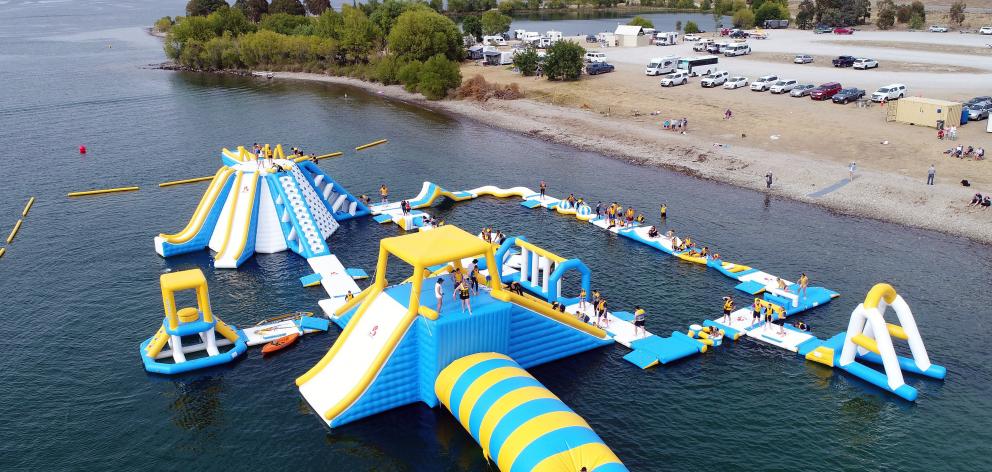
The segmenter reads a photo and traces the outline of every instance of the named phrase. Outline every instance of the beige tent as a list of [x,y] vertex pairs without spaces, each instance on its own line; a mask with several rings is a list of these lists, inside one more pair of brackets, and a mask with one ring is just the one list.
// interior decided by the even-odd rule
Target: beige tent
[[943,121],[944,127],[959,126],[962,114],[962,103],[919,97],[907,97],[888,103],[887,121],[894,121],[918,126],[937,127],[939,121]]
[[647,46],[651,44],[651,36],[645,34],[641,26],[629,25],[618,25],[614,33],[619,47],[632,47]]

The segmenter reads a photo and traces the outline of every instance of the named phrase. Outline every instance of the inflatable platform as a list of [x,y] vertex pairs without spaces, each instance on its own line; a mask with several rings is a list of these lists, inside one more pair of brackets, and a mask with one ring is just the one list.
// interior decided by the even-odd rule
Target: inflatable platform
[[261,159],[241,146],[236,153],[223,148],[221,157],[223,165],[213,177],[188,224],[177,233],[157,235],[154,239],[155,251],[164,258],[210,248],[214,253],[214,266],[218,268],[237,268],[255,253],[273,253],[291,249],[307,259],[330,255],[326,240],[336,231],[339,222],[368,215],[371,211],[311,161],[287,158],[278,144],[272,150],[267,147],[263,152],[274,157],[269,161]]

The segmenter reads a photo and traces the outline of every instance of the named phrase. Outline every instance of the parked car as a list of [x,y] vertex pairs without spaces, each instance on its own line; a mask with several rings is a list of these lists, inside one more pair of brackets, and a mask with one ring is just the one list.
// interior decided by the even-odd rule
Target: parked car
[[750,47],[745,43],[738,43],[729,45],[721,49],[724,55],[728,57],[746,55],[751,53]]
[[790,95],[792,97],[801,97],[808,96],[815,87],[813,84],[798,84],[791,90]]
[[715,71],[703,77],[700,82],[700,85],[705,88],[716,87],[725,84],[730,74],[726,71]]
[[689,33],[691,34],[685,34],[683,38],[683,41],[689,41],[691,42],[698,41],[701,39],[698,35]]
[[774,84],[780,79],[774,75],[769,75],[767,76],[763,76],[757,79],[749,86],[752,91],[757,91],[762,92],[766,91]]
[[852,67],[857,59],[855,57],[851,56],[842,55],[832,60],[832,65],[835,67]]
[[833,34],[840,35],[852,35],[854,32],[853,28],[845,27],[838,27],[833,29]]
[[686,72],[682,72],[680,71],[671,73],[663,77],[660,82],[660,86],[670,87],[678,85],[683,85],[687,84],[689,74]]
[[971,99],[964,103],[964,106],[967,107],[981,105],[987,103],[992,103],[992,97],[988,96],[978,96]]
[[741,39],[749,37],[749,33],[745,31],[741,30],[738,30],[733,32],[729,35],[732,38],[741,38]]
[[841,90],[834,94],[831,98],[834,103],[846,104],[864,97],[866,93],[865,90],[857,88],[847,88]]
[[813,100],[825,100],[829,99],[842,89],[841,83],[836,82],[827,82],[811,90],[810,97]]
[[605,53],[597,52],[594,51],[585,53],[584,59],[586,63],[604,63],[607,61],[607,57]]
[[810,55],[806,54],[799,54],[801,55],[796,55],[793,62],[797,64],[805,64],[814,62],[814,58]]
[[797,86],[798,82],[795,80],[788,80],[784,79],[776,82],[768,88],[771,94],[779,94],[789,92]]
[[865,70],[873,68],[878,68],[879,64],[877,60],[872,59],[868,58],[858,58],[853,64],[853,69],[858,69]]
[[833,32],[833,28],[827,26],[819,25],[821,26],[816,26],[814,30],[814,34],[828,34]]
[[597,75],[597,74],[613,72],[615,68],[614,66],[604,62],[593,62],[586,65],[586,73],[590,75]]
[[871,95],[871,100],[875,102],[894,100],[905,97],[906,91],[906,86],[902,84],[892,84],[881,87]]
[[992,26],[983,26],[983,27],[979,29],[979,33],[985,35],[992,35]]
[[949,31],[948,27],[944,26],[935,25],[931,25],[928,29],[929,32],[944,33],[948,32]]
[[725,89],[734,89],[748,86],[748,80],[746,77],[737,76],[729,78],[724,84],[723,87]]
[[968,117],[969,121],[978,121],[988,119],[992,110],[992,103],[984,103],[984,104],[972,106],[967,107]]
[[722,48],[727,46],[727,43],[720,43],[715,42],[707,44],[705,51],[711,54],[719,54]]
[[586,43],[598,43],[597,37],[594,35],[586,35],[585,40]]

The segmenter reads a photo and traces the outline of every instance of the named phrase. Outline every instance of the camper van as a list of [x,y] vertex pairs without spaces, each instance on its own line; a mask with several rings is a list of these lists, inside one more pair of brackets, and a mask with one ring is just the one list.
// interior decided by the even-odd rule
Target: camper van
[[502,46],[507,46],[507,41],[501,36],[497,36],[483,36],[482,45]]
[[674,45],[677,43],[679,34],[676,32],[658,32],[654,36],[653,44],[657,46],[663,46]]
[[513,39],[520,40],[521,40],[526,32],[526,30],[522,29],[515,29],[513,33]]
[[678,58],[677,56],[668,56],[664,57],[652,58],[646,68],[645,72],[647,76],[655,76],[669,73],[675,71]]
[[706,55],[708,56],[687,57],[679,59],[677,63],[677,69],[687,72],[691,76],[697,76],[709,74],[716,70],[719,58],[713,55]]
[[544,37],[550,41],[550,46],[557,42],[563,39],[563,35],[561,31],[550,30],[545,33]]
[[538,32],[531,32],[527,31],[529,32],[524,32],[523,36],[520,38],[523,42],[532,44],[536,44],[540,40],[541,36]]
[[491,65],[493,66],[513,64],[513,52],[487,51],[484,54],[484,61],[485,65]]

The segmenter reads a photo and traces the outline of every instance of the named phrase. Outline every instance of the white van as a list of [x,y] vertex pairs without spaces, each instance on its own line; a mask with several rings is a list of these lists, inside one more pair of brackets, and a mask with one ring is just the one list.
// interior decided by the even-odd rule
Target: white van
[[501,36],[483,36],[482,45],[507,46],[507,41]]
[[531,32],[527,31],[529,32],[524,32],[523,36],[519,39],[524,42],[533,44],[540,40],[541,36],[538,32]]
[[734,44],[731,44],[721,49],[724,55],[728,57],[746,55],[751,53],[751,50],[748,44],[744,43],[738,43]]
[[871,95],[871,100],[874,102],[879,102],[883,101],[896,100],[904,97],[907,92],[907,87],[903,84],[892,84],[881,87]]
[[652,58],[646,68],[645,72],[647,76],[655,76],[669,73],[675,71],[678,58],[677,56],[668,56],[664,57]]
[[522,29],[515,29],[513,35],[513,39],[517,39],[518,40],[522,39],[527,30]]
[[550,30],[545,33],[544,37],[550,41],[550,44],[553,44],[563,39],[563,32],[554,30]]
[[588,63],[598,62],[599,63],[607,63],[607,58],[605,53],[592,51],[586,53],[584,57],[585,62]]
[[677,43],[679,33],[675,32],[659,32],[654,35],[653,44],[657,46],[661,46],[674,45]]

